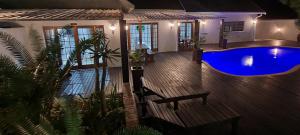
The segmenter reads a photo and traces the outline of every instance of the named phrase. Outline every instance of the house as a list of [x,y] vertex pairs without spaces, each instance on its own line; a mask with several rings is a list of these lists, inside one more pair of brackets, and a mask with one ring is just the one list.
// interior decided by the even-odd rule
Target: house
[[[25,45],[30,45],[30,40],[29,33],[32,29],[37,31],[42,37],[46,44],[54,38],[54,34],[59,32],[63,26],[69,25],[73,28],[65,36],[60,39],[62,46],[62,64],[64,64],[70,52],[81,39],[90,37],[92,32],[96,30],[103,30],[110,40],[110,45],[112,48],[122,48],[123,54],[127,50],[134,50],[135,48],[144,47],[159,52],[163,52],[178,51],[179,44],[184,44],[189,41],[200,37],[205,37],[207,44],[215,43],[219,43],[222,38],[223,32],[225,32],[230,42],[252,41],[255,39],[256,23],[256,19],[266,12],[250,0],[186,0],[103,0],[75,0],[71,1],[61,0],[46,0],[42,1],[34,0],[22,1],[21,3],[17,0],[5,1],[0,3],[0,17],[1,23],[10,22],[15,23],[23,27],[17,27],[9,28],[2,26],[1,31],[5,31],[12,34]],[[85,55],[78,55],[80,60],[77,67],[87,67],[93,63],[87,51]],[[111,66],[121,66],[121,61],[109,64]],[[2,46],[0,53],[6,53]],[[123,42],[129,46],[122,47]],[[127,31],[122,33],[122,28]],[[25,47],[32,50],[30,46]]]
[[295,25],[295,22],[298,18],[297,12],[296,12],[287,5],[285,5],[279,1],[277,0],[255,0],[256,3],[263,9],[267,12],[267,15],[260,18],[259,19],[257,23],[256,39],[273,39],[286,40],[297,41],[297,36],[299,32],[298,28],[299,27]]

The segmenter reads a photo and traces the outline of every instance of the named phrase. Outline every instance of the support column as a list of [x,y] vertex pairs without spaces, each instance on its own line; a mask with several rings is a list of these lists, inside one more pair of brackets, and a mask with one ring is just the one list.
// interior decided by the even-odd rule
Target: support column
[[219,47],[223,47],[224,31],[223,33],[224,29],[224,20],[223,18],[220,22],[220,27],[219,40]]
[[200,25],[199,20],[195,20],[195,26],[194,37],[195,41],[199,41]]
[[125,28],[126,26],[126,22],[123,18],[119,20],[120,32],[120,36],[121,50],[122,64],[122,68],[123,82],[129,82],[129,71],[128,66],[129,68],[128,62],[128,58],[127,41],[127,33]]
[[[194,38],[193,40],[198,42],[199,40],[199,35],[200,31],[199,33],[200,29],[200,24],[198,20],[194,20],[196,21],[193,23],[195,23],[194,32],[193,34]],[[193,49],[194,52],[193,57],[193,61],[196,61],[198,58],[198,56],[196,52],[197,52],[197,49],[195,45]]]

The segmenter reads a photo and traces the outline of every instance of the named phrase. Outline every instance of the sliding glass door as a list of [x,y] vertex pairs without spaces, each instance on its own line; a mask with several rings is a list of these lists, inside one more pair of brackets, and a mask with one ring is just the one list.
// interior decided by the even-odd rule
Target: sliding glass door
[[[60,45],[61,45],[60,59],[60,63],[61,65],[65,65],[70,55],[75,49],[81,40],[88,39],[92,37],[93,32],[98,31],[103,31],[103,27],[101,26],[77,26],[72,28],[65,30],[67,31],[63,33],[65,34],[60,34],[60,36],[58,36]],[[81,60],[76,64],[76,66],[81,67],[90,67],[94,62],[93,58],[93,54],[91,50],[85,50],[87,51],[80,53],[82,54],[77,54],[77,60]],[[61,33],[62,33],[62,28],[56,27],[46,27],[44,28],[45,38],[47,45],[51,45],[51,44],[55,39],[55,35]],[[101,59],[99,63],[102,63]]]
[[191,40],[192,40],[192,23],[190,22],[181,22],[178,29],[178,39],[179,43],[183,43],[188,42]]
[[129,50],[133,50],[141,48],[153,50],[151,51],[157,51],[158,45],[158,35],[158,25],[154,23],[150,23],[152,24],[131,24],[129,25],[128,42],[129,42],[128,45]]

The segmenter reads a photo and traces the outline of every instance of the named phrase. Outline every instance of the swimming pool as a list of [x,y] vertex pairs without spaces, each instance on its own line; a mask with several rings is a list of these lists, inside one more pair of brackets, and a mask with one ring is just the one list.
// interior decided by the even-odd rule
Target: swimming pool
[[240,76],[252,76],[263,75],[276,74],[286,72],[292,69],[300,64],[300,48],[288,47],[252,47],[250,48],[240,48],[232,49],[221,51],[214,51],[204,52],[203,56],[203,60],[215,69],[228,74]]

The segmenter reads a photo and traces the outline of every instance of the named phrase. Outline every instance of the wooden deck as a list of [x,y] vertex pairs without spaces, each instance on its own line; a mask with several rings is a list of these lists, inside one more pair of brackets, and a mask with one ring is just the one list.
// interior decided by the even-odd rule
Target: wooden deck
[[[60,95],[80,95],[84,97],[89,97],[94,90],[95,78],[95,73],[94,69],[79,69],[81,70],[76,70],[71,72],[72,76],[68,79],[67,79],[63,85],[62,90],[62,94]],[[121,68],[111,68],[107,71],[109,71],[109,74],[107,74],[106,82],[109,87],[107,88],[106,93],[110,94],[108,93],[112,92],[110,91],[115,85],[119,94],[120,92],[121,94],[123,85]],[[100,76],[102,72],[100,69]]]
[[[188,85],[198,89],[200,88],[211,91],[211,93],[208,98],[208,103],[213,102],[220,102],[227,105],[239,113],[242,117],[240,123],[240,129],[239,134],[244,135],[300,135],[300,129],[299,127],[300,121],[300,70],[284,75],[257,77],[239,77],[226,75],[216,71],[204,64],[200,65],[192,61],[192,54],[189,52],[181,52],[177,53],[160,53],[155,56],[155,62],[147,65],[145,68],[145,78],[159,86],[165,86],[163,87],[173,86]],[[214,134],[222,134],[224,129],[216,128]]]

